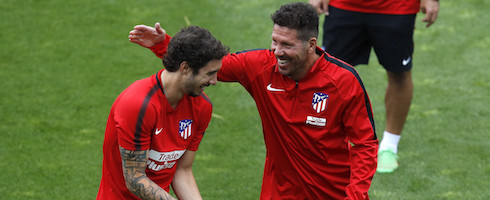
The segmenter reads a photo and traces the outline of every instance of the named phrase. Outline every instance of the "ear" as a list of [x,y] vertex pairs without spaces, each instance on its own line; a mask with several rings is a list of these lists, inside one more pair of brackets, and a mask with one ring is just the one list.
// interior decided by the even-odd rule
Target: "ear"
[[191,73],[191,69],[189,65],[186,61],[183,61],[179,66],[179,70],[183,75],[184,73],[184,75],[189,73],[190,71]]
[[316,37],[312,37],[308,42],[308,53],[315,53],[317,44],[317,39]]

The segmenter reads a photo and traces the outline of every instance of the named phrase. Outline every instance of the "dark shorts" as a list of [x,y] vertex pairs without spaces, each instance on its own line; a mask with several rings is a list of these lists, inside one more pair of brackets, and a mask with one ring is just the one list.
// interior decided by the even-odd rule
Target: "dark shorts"
[[368,64],[371,48],[373,47],[379,62],[387,71],[398,72],[409,71],[412,67],[412,56],[414,47],[413,40],[413,36],[416,14],[408,15],[399,15],[373,14],[347,11],[329,6],[329,16],[325,17],[323,44],[326,51],[332,55],[343,60],[352,65],[363,64]]

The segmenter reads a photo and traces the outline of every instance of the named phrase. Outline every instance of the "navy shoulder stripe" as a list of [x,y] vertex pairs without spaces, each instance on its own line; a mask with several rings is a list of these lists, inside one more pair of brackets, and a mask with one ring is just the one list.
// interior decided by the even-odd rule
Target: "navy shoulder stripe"
[[160,84],[155,84],[150,91],[146,95],[139,112],[136,125],[134,136],[134,141],[136,150],[141,150],[141,128],[145,114],[146,110],[147,110],[148,104],[150,100],[158,89],[160,88]]
[[374,119],[368,95],[366,91],[362,81],[359,75],[352,66],[350,66],[347,64],[339,60],[329,56],[328,54],[323,54],[326,56],[324,56],[327,61],[332,63],[338,66],[347,70],[353,74],[356,78],[360,84],[364,92],[364,97],[367,111],[369,119],[373,129],[374,133],[374,139],[377,139],[377,135],[376,132]]
[[236,54],[238,55],[239,54],[248,52],[261,50],[265,50],[266,49],[262,49],[258,48],[259,49],[253,49],[240,51],[235,53]]
[[205,99],[205,100],[211,104],[212,107],[213,105],[210,99],[203,93],[202,93],[199,95]]

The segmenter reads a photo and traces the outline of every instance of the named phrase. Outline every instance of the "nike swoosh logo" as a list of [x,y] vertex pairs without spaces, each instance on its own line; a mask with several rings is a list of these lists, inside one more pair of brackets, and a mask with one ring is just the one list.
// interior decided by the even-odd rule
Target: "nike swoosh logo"
[[410,62],[411,58],[411,57],[406,58],[408,59],[403,59],[402,61],[402,65],[405,66]]
[[271,87],[271,85],[270,83],[267,87],[267,90],[275,92],[278,91],[286,91],[284,89],[280,89],[274,88]]
[[161,134],[159,133],[162,132],[163,128],[158,129],[158,127],[155,131],[155,135]]

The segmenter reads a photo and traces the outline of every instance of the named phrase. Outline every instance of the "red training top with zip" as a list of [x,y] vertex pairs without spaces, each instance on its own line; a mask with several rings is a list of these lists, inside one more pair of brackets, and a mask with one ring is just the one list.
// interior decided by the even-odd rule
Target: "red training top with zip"
[[[317,46],[317,53],[321,56],[303,79],[297,82],[277,72],[277,59],[271,50],[254,50],[227,55],[223,59],[222,67],[218,74],[218,80],[228,82],[238,82],[248,91],[255,101],[262,120],[263,133],[267,152],[262,186],[261,199],[369,199],[368,192],[376,168],[377,158],[378,140],[376,136],[372,111],[369,99],[359,75],[351,66],[331,56]],[[161,43],[150,48],[157,56],[161,57],[166,49],[166,44]]]

